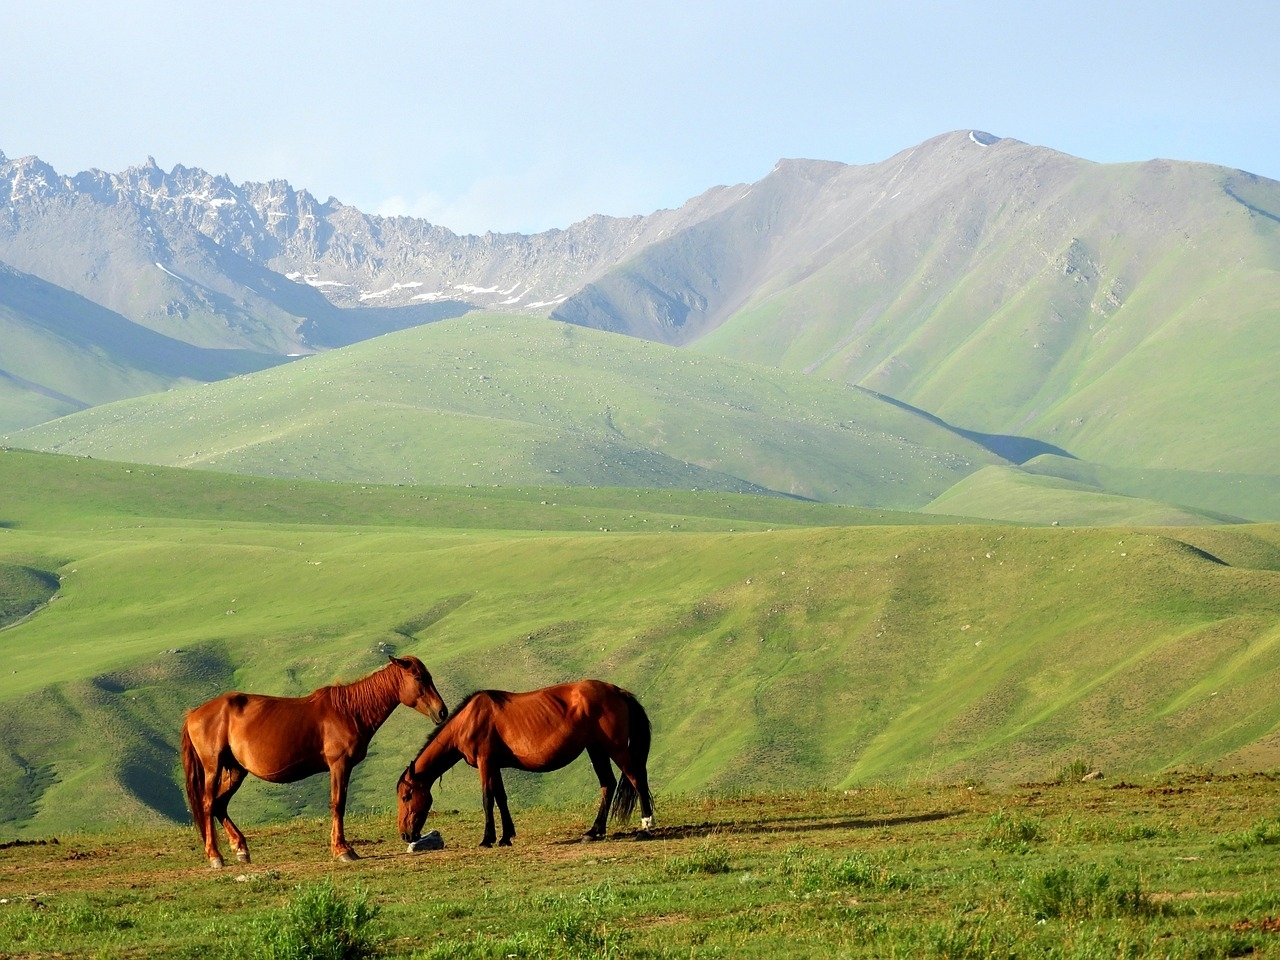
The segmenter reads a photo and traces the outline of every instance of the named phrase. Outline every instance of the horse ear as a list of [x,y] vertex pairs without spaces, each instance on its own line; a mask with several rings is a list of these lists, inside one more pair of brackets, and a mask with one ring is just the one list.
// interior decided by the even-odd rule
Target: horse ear
[[389,662],[407,670],[410,665],[408,661],[389,654]]

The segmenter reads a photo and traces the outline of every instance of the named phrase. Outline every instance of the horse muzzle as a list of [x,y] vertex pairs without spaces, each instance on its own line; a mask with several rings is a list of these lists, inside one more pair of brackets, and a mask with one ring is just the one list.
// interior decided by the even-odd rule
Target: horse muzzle
[[449,711],[446,705],[442,699],[439,700],[438,706],[433,705],[430,701],[424,698],[419,700],[414,706],[417,711],[429,717],[437,726],[445,722],[449,715]]

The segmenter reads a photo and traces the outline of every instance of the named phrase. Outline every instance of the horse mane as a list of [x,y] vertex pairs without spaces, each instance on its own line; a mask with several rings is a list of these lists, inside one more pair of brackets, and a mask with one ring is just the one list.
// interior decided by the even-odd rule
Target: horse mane
[[386,701],[391,701],[389,707],[393,710],[399,699],[392,698],[397,686],[389,679],[386,665],[366,675],[350,682],[342,682],[319,688],[309,695],[313,698],[328,696],[332,702],[366,722],[374,722],[379,726],[386,716],[378,717],[387,707]]
[[444,722],[431,730],[419,751],[419,755],[442,733],[461,716],[463,712],[473,699],[481,695],[485,695],[498,704],[505,704],[511,697],[510,692],[495,690],[475,690],[465,695],[450,712],[449,716]]

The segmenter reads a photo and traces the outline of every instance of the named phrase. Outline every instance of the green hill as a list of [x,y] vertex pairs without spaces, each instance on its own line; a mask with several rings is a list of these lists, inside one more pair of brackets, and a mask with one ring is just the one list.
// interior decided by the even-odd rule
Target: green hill
[[215,380],[274,365],[284,359],[250,351],[198,347],[139,326],[93,302],[0,263],[0,430],[15,429],[98,404],[140,394],[162,391],[178,383]]
[[[183,817],[175,744],[183,710],[226,688],[293,694],[376,669],[389,649],[423,656],[450,704],[476,687],[523,689],[585,674],[606,677],[634,689],[654,717],[653,778],[659,792],[975,777],[996,782],[1044,777],[1081,756],[1113,771],[1153,771],[1177,764],[1276,766],[1280,750],[1280,526],[1244,526],[1149,530],[956,525],[830,526],[867,516],[838,507],[711,493],[397,488],[240,477],[0,451],[0,510],[0,563],[60,581],[55,599],[0,635],[0,832],[26,837],[75,826]],[[354,779],[354,808],[386,807],[396,773],[425,737],[426,721],[400,710],[383,730]],[[236,802],[246,820],[325,811],[327,787],[322,776],[293,787],[247,786]],[[557,775],[512,777],[517,803],[588,796],[595,790],[580,763]],[[474,806],[475,778],[463,770],[443,784],[442,806]],[[487,513],[503,515],[499,524],[467,523]]]
[[[461,314],[479,303],[525,315],[548,308],[580,333],[490,316],[417,337],[406,336],[235,386],[114,408],[13,438],[43,448],[270,475],[418,483],[617,485],[777,492],[836,502],[920,508],[979,467],[1052,454],[1090,467],[1033,467],[1026,472],[1086,484],[1074,493],[1153,500],[1201,516],[1280,520],[1280,442],[1273,422],[1280,386],[1270,367],[1280,343],[1280,183],[1222,167],[1170,161],[1101,165],[1014,140],[961,129],[868,165],[785,159],[758,183],[713,188],[677,210],[626,219],[592,218],[562,232],[463,238],[411,218],[373,218],[278,183],[240,186],[185,166],[164,174],[152,161],[123,173],[64,178],[34,157],[0,164],[9,180],[30,185],[0,236],[0,257],[37,278],[0,268],[0,433],[115,399],[210,379]],[[994,515],[1045,519],[1027,511],[1060,483],[1020,481]],[[1125,518],[1180,513],[1096,498],[1081,516]],[[597,339],[592,328],[683,347],[681,355]],[[902,417],[847,395],[850,387],[901,408]]]
[[1029,144],[961,131],[932,139],[879,163],[862,166],[788,160],[713,216],[645,248],[555,311],[562,319],[690,345],[697,352],[734,357],[856,384],[911,404],[966,430],[1031,437],[1094,461],[1122,467],[1280,474],[1280,450],[1269,417],[1280,401],[1269,363],[1280,347],[1280,183],[1219,167],[1189,163],[1096,164]]
[[1251,520],[1280,520],[1280,474],[1267,475],[1117,467],[1043,454],[1023,464],[1020,469],[1028,473],[1069,480],[1097,490],[1103,490],[1126,496],[1184,504],[1194,503],[1209,511],[1238,514]]
[[550,321],[481,314],[415,328],[241,378],[102,406],[9,435],[5,440],[25,447],[125,460],[275,476],[389,483],[616,486],[783,493],[817,500],[893,508],[921,507],[974,469],[1000,458],[926,418],[828,380],[692,354],[661,345]]
[[972,474],[922,509],[976,518],[1040,524],[1045,523],[1097,526],[1119,525],[1140,526],[1181,526],[1211,523],[1241,523],[1241,518],[1186,508],[1152,500],[1109,493],[1097,487],[1050,475],[1044,475],[1010,466],[991,466]]

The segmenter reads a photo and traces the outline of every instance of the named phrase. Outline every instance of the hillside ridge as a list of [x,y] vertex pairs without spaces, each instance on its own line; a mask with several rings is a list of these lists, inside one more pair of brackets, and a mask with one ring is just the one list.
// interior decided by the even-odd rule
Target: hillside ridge
[[[1188,480],[1186,491],[1165,486],[1161,500],[1231,517],[1273,517],[1267,477],[1280,476],[1280,436],[1268,411],[1280,408],[1280,386],[1270,360],[1280,353],[1280,183],[1218,166],[1167,160],[1105,165],[974,129],[941,134],[874,164],[784,158],[756,183],[714,187],[678,208],[630,218],[590,217],[563,230],[465,237],[413,217],[377,217],[279,181],[240,184],[181,164],[166,174],[152,160],[116,175],[93,171],[66,178],[35,157],[0,163],[0,260],[163,336],[198,348],[280,358],[330,350],[486,307],[532,320],[544,317],[859,388],[935,418],[963,437],[1007,444],[996,451],[1016,459],[1047,452],[1124,470],[1155,470]],[[33,318],[12,309],[8,325],[39,350],[0,346],[9,427],[35,424],[72,409],[60,397],[92,402],[61,385],[74,350],[60,353]],[[135,395],[167,387],[125,358],[111,357],[98,376]],[[1246,498],[1208,489],[1204,476],[1262,477]]]

